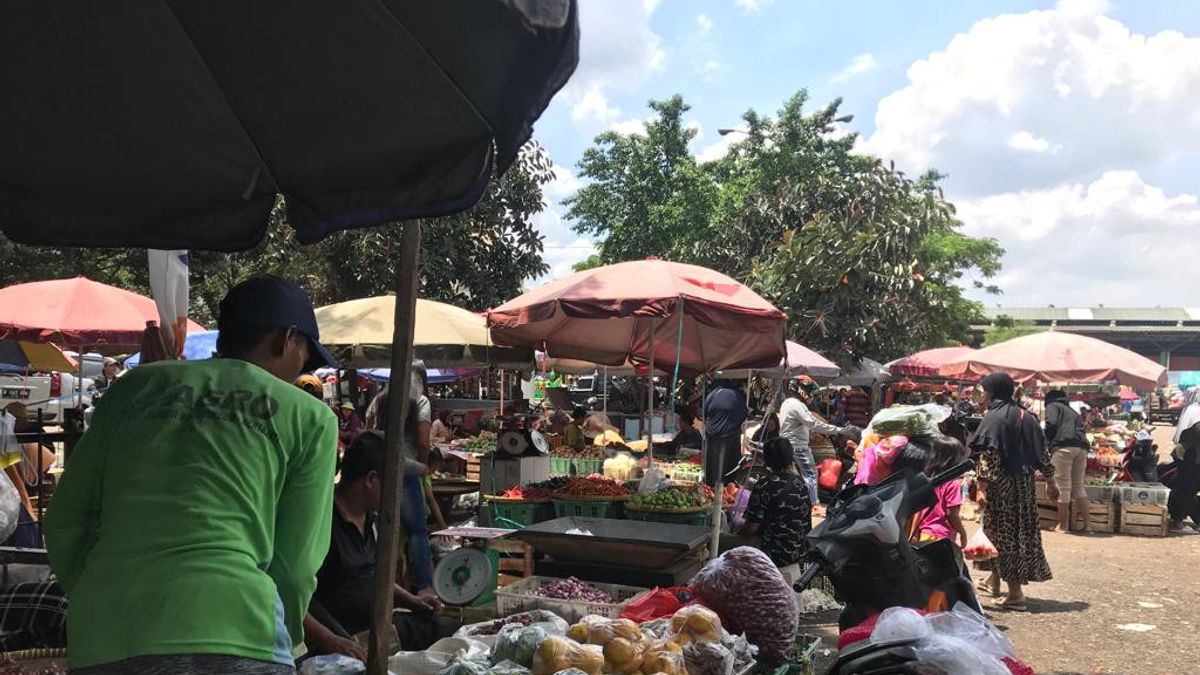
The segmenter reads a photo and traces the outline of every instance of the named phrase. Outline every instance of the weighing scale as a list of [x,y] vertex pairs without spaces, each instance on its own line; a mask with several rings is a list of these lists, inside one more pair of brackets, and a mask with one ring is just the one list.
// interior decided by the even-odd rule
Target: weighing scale
[[499,565],[497,552],[486,549],[488,541],[513,533],[508,528],[452,527],[431,534],[431,536],[442,536],[463,539],[463,546],[444,556],[435,566],[433,578],[434,589],[440,599],[448,606],[480,606],[494,601],[494,592],[497,585]]

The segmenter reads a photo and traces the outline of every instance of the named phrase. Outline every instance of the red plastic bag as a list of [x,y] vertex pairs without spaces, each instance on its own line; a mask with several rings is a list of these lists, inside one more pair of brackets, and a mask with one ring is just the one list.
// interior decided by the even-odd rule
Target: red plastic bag
[[685,605],[693,602],[693,594],[691,589],[687,587],[673,587],[663,588],[657,587],[635,599],[624,609],[619,618],[628,619],[637,623],[641,623],[664,617],[669,617]]
[[976,532],[968,541],[966,546],[963,550],[963,555],[966,560],[975,561],[981,561],[990,560],[999,557],[999,552],[987,536],[983,528],[981,526]]
[[827,490],[832,490],[836,489],[842,469],[842,462],[834,458],[827,458],[820,463],[818,469],[818,483],[820,488]]

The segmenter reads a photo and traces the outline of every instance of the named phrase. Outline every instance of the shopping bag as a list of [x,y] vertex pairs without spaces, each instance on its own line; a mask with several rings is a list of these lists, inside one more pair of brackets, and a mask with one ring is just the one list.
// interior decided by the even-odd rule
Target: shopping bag
[[963,555],[965,559],[972,561],[981,561],[990,560],[999,557],[999,552],[987,536],[983,528],[981,526],[969,539],[966,546],[963,550]]
[[690,589],[686,587],[677,587],[661,588],[658,587],[633,600],[621,613],[620,618],[628,619],[637,623],[643,623],[658,618],[669,617],[686,604],[692,602],[692,594]]

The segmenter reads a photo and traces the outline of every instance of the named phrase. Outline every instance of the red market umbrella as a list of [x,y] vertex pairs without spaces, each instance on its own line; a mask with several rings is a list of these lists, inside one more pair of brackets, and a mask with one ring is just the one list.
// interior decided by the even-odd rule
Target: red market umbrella
[[946,364],[968,358],[976,351],[972,348],[963,346],[924,350],[886,364],[885,368],[894,376],[925,377],[935,378],[941,376],[941,367]]
[[747,287],[720,273],[697,266],[652,259],[614,264],[581,272],[547,283],[488,312],[488,321],[497,344],[544,347],[554,357],[583,360],[610,366],[623,366],[626,362],[671,365],[692,373],[734,368],[776,367],[784,356],[784,335],[786,315]]
[[[107,347],[125,349],[140,347],[148,321],[158,321],[158,311],[154,300],[135,293],[80,277],[19,284],[0,289],[0,338],[52,343],[64,347]],[[205,330],[197,323],[188,321],[188,332]]]
[[1091,337],[1055,331],[1049,331],[1017,338],[976,351],[964,358],[943,365],[940,369],[941,375],[953,377],[981,376],[996,372],[1006,372],[1020,383],[1077,383],[1116,382],[1139,389],[1150,389],[1166,383],[1166,369],[1157,363],[1131,351]]

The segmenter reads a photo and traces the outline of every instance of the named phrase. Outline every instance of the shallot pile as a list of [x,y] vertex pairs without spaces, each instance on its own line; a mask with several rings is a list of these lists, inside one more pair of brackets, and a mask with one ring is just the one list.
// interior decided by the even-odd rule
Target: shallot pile
[[611,604],[615,602],[611,595],[591,585],[581,581],[574,577],[566,579],[555,580],[541,587],[534,593],[539,596],[552,599],[571,600],[578,600],[595,603]]

